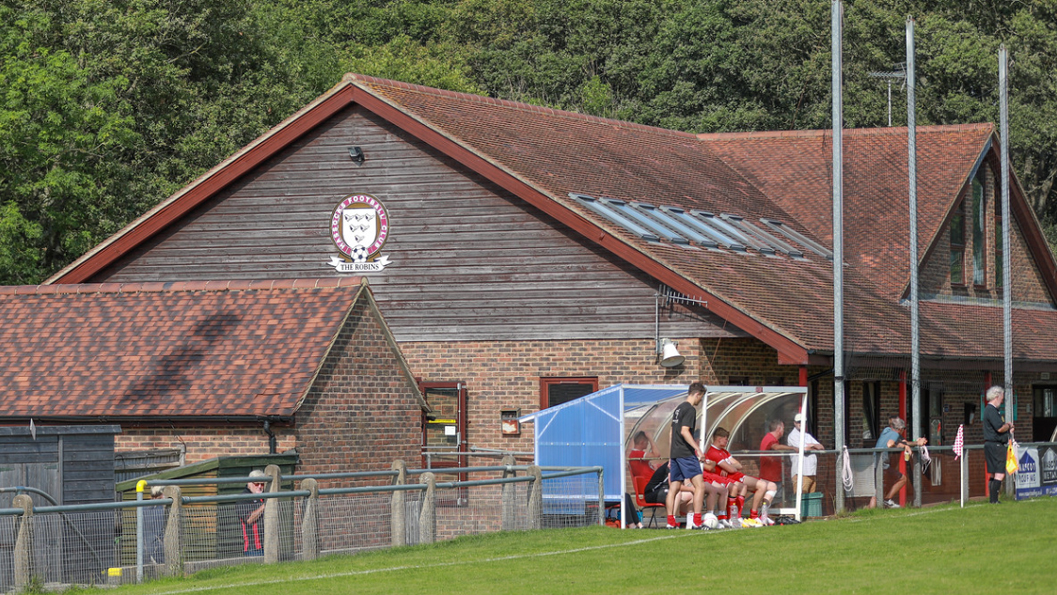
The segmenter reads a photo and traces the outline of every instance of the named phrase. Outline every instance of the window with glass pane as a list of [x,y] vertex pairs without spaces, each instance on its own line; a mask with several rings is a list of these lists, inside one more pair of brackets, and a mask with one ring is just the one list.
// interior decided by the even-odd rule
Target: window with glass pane
[[985,230],[986,209],[984,195],[984,185],[978,175],[972,182],[972,226],[973,256],[973,285],[981,286],[986,284],[986,266],[985,259],[986,249]]
[[951,220],[950,233],[950,278],[952,284],[960,285],[965,283],[963,263],[964,259],[965,227],[963,211],[964,209],[964,201],[959,203]]

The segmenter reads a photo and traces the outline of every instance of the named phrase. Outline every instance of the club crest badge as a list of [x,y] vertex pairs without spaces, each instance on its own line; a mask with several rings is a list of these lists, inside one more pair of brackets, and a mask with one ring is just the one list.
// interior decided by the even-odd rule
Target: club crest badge
[[370,273],[382,271],[389,263],[388,256],[380,256],[380,251],[387,239],[389,231],[388,214],[381,202],[373,196],[365,194],[352,194],[342,199],[333,212],[330,225],[331,238],[341,255],[332,257],[328,265],[343,273]]

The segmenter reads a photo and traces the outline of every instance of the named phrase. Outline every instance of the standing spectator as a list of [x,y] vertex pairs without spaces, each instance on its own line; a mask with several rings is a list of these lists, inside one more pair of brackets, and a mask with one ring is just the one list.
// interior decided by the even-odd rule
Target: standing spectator
[[666,503],[667,515],[667,528],[672,529],[679,528],[675,517],[676,509],[676,498],[685,482],[691,483],[694,489],[693,504],[693,517],[688,516],[687,529],[695,529],[704,527],[701,514],[704,497],[704,492],[700,461],[701,454],[694,440],[697,420],[697,411],[696,406],[702,402],[705,391],[704,387],[699,381],[690,385],[686,400],[678,405],[672,414],[670,455],[669,492]]
[[[824,450],[823,446],[809,433],[802,430],[803,414],[798,413],[794,418],[794,428],[790,433],[786,443],[798,452],[802,438],[805,452],[813,450]],[[805,454],[803,465],[803,478],[802,493],[812,493],[816,492],[817,454]],[[799,468],[799,453],[792,458],[793,485],[797,484]]]
[[[882,431],[875,446],[878,449],[902,447],[908,461],[912,446],[922,446],[928,443],[924,436],[914,441],[907,441],[902,435],[906,427],[905,421],[897,416],[890,416],[889,421],[889,426]],[[897,508],[901,507],[893,500],[895,496],[904,486],[913,487],[906,475],[898,471],[898,467],[890,465],[890,453],[880,453],[880,457],[886,476],[894,477],[898,475],[885,497],[884,504],[885,508]],[[870,499],[869,508],[876,507],[876,496]]]
[[982,416],[985,453],[987,472],[990,477],[988,483],[989,503],[999,503],[999,493],[1004,479],[1006,456],[1010,433],[1014,428],[1013,422],[1005,422],[998,409],[1004,401],[1004,389],[999,386],[991,386],[986,393],[987,405]]
[[[145,507],[143,516],[144,528],[144,562],[150,564],[165,564],[164,549],[164,533],[166,525],[166,508],[163,504]],[[163,486],[151,486],[151,500],[164,499]]]
[[[760,478],[776,484],[776,494],[783,495],[783,480],[782,458],[773,456],[761,456],[759,468]],[[761,441],[760,450],[765,451],[771,450],[778,451],[792,451],[797,449],[779,443],[784,433],[784,422],[779,419],[772,419],[769,425],[770,431],[766,433]],[[780,502],[783,496],[778,496]]]
[[[240,501],[236,504],[236,511],[241,523],[244,545],[243,556],[263,556],[263,525],[260,521],[265,509],[265,502],[263,498],[253,498]],[[242,493],[257,495],[263,492],[267,476],[262,470],[253,470],[250,474],[251,480],[244,489]]]

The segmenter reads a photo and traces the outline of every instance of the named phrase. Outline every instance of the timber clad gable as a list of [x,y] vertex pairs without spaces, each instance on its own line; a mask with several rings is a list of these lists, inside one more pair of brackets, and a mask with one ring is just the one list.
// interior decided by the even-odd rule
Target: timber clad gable
[[[327,277],[339,276],[326,262],[338,254],[330,238],[330,215],[343,196],[362,192],[380,199],[389,213],[390,233],[381,253],[390,257],[391,265],[369,279],[388,323],[398,341],[437,341],[451,338],[505,340],[646,337],[654,336],[656,285],[645,276],[514,196],[362,108],[349,107],[198,208],[160,236],[97,275],[106,282]],[[714,316],[683,312],[664,317],[662,329],[666,336],[736,336],[743,333]],[[348,146],[361,146],[368,160],[362,166],[349,159]]]

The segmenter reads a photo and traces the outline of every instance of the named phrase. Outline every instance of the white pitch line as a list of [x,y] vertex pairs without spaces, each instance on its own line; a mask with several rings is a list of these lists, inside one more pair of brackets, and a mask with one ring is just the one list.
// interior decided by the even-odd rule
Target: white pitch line
[[593,546],[554,551],[496,557],[483,559],[429,564],[400,566],[309,576],[291,577],[233,584],[196,587],[176,590],[150,592],[154,595],[177,595],[187,593],[194,593],[233,588],[241,588],[304,581],[320,580],[372,574],[386,572],[413,570],[495,562],[558,555],[636,545],[656,541],[683,537],[693,534],[701,534],[706,532],[681,530],[667,533],[663,536],[642,539],[616,544]]

